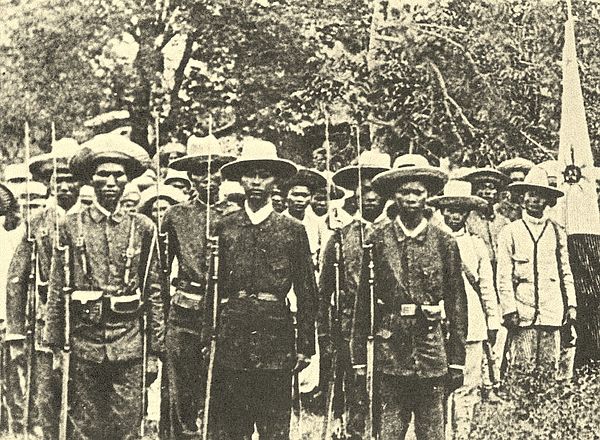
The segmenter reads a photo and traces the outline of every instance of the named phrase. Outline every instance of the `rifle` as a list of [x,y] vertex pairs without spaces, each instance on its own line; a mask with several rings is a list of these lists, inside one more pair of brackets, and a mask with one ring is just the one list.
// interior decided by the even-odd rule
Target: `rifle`
[[[218,236],[212,237],[210,227],[210,208],[212,161],[212,156],[209,148],[207,168],[207,174],[208,180],[206,200],[206,226],[205,233],[207,245],[211,250],[207,273],[206,284],[206,293],[212,287],[212,303],[211,332],[209,354],[209,361],[207,369],[207,375],[205,393],[202,440],[208,440],[209,430],[209,417],[210,403],[212,391],[214,369],[216,354],[217,332],[218,308],[220,303],[218,291],[219,251],[219,245]],[[209,126],[208,128],[209,136],[212,135],[212,116],[209,116]]]
[[[37,284],[37,254],[36,243],[32,233],[29,182],[30,184],[29,170],[27,168],[26,181],[26,195],[27,199],[26,216],[27,242],[31,245],[30,260],[30,271],[28,277],[28,283],[25,313],[26,341],[26,359],[25,382],[24,405],[23,416],[24,438],[27,440],[29,436],[32,379],[33,365],[35,354],[35,332],[36,310]],[[29,169],[30,158],[29,125],[27,121],[25,124],[25,161]]]
[[[64,252],[63,256],[64,274],[64,284],[62,290],[64,301],[64,321],[61,374],[61,404],[59,418],[59,440],[67,440],[68,412],[68,399],[70,368],[70,362],[71,346],[70,348],[71,324],[70,313],[72,288],[71,283],[71,270],[70,249],[68,245],[62,246],[60,241],[60,237],[58,217],[58,211],[55,211],[55,246],[56,252]],[[58,194],[57,169],[57,158],[53,156],[53,178],[54,194],[56,201],[56,205],[58,208],[57,192]],[[52,123],[52,146],[55,141],[55,132],[54,123]]]
[[207,376],[204,407],[202,440],[208,440],[209,426],[209,413],[216,353],[217,333],[218,305],[219,307],[218,284],[219,256],[219,248],[218,237],[213,237],[211,243],[212,270],[208,269],[212,274],[212,311],[211,334],[209,357],[209,362],[207,370]]
[[376,440],[376,435],[374,429],[374,382],[375,360],[375,300],[376,302],[374,287],[375,274],[374,269],[373,244],[362,247],[368,256],[369,260],[368,266],[369,270],[369,277],[368,281],[369,289],[370,318],[369,333],[367,339],[367,344],[366,351],[367,355],[366,376],[366,385],[368,404],[368,410],[365,422],[365,435],[367,440]]
[[341,273],[340,262],[341,264],[341,233],[339,229],[336,229],[334,237],[335,258],[333,263],[334,267],[334,286],[333,305],[331,308],[331,313],[332,323],[331,327],[332,343],[331,374],[329,380],[327,394],[327,413],[324,421],[323,436],[323,440],[328,440],[332,438],[331,426],[335,415],[334,413],[335,387],[337,381],[338,367],[338,348],[344,342],[341,334],[340,311]]
[[[71,348],[70,344],[71,328],[71,296],[72,292],[71,279],[71,272],[70,249],[68,245],[61,248],[64,252],[63,262],[64,260],[64,284],[63,288],[64,304],[64,336],[62,353],[61,394],[61,401],[59,425],[59,440],[67,440],[68,412],[68,397],[69,385]],[[60,243],[57,241],[57,251],[60,250]]]
[[[298,372],[294,372],[292,379],[292,407],[294,419],[294,426],[295,432],[290,435],[290,438],[295,439],[302,439],[301,422],[301,401],[299,377]],[[292,318],[294,330],[294,352],[297,353],[298,347],[298,322],[296,312],[292,313]]]

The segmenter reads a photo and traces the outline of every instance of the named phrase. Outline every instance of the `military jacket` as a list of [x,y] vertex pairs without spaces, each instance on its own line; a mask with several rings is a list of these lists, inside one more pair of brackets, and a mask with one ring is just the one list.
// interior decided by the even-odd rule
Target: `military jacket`
[[[156,230],[151,220],[141,214],[118,211],[107,217],[95,204],[76,213],[68,214],[60,224],[60,241],[67,248],[70,256],[70,286],[75,291],[102,291],[102,299],[81,304],[71,301],[71,345],[74,356],[93,362],[130,360],[141,358],[143,347],[141,325],[141,315],[146,309],[148,320],[149,349],[151,353],[163,352],[164,326],[163,306],[160,295],[159,263],[156,242]],[[53,252],[48,303],[48,322],[45,336],[50,345],[62,345],[64,341],[64,298],[63,289],[66,283],[65,276],[64,252]],[[115,314],[107,303],[110,298],[131,295],[141,290],[145,305],[137,313]],[[132,249],[130,277],[126,284],[125,277],[128,249]]]
[[[207,283],[207,271],[210,254],[206,241],[206,205],[197,198],[171,207],[164,216],[162,227],[168,242],[168,255],[167,272],[173,279],[174,288],[168,295],[168,302],[170,306],[176,308],[170,323],[195,334],[199,334],[202,330],[201,326],[205,316],[204,296]],[[239,209],[238,205],[225,201],[211,206],[210,214],[211,234],[213,233],[215,224],[226,215]],[[177,265],[172,264],[176,260]]]
[[[467,304],[461,269],[461,259],[456,241],[450,234],[429,223],[416,237],[407,237],[396,220],[385,224],[377,226],[369,238],[368,243],[373,245],[372,252],[374,264],[374,291],[376,299],[376,336],[376,368],[386,374],[424,378],[440,377],[446,374],[448,365],[464,365],[465,350],[464,346],[467,330]],[[366,341],[370,326],[369,262],[366,257],[363,261],[352,344],[352,356],[354,364],[366,364]],[[446,318],[420,310],[423,305],[438,305],[442,300]],[[410,317],[406,310],[415,308],[407,305],[417,305],[417,311]]]
[[[171,206],[164,217],[162,227],[168,238],[168,246],[169,266],[176,257],[178,264],[178,277],[184,280],[204,284],[207,269],[206,236],[206,205],[198,199]],[[238,205],[225,201],[212,206],[210,211],[211,231],[214,231],[214,225],[226,215],[239,209]]]
[[[280,370],[291,369],[295,363],[293,321],[285,298],[292,288],[297,298],[298,352],[310,357],[315,351],[315,323],[317,308],[316,284],[307,236],[302,223],[272,211],[266,219],[255,226],[243,209],[223,218],[218,226],[219,246],[219,293],[222,304],[218,319],[217,364],[235,370]],[[260,300],[263,294],[271,295],[274,300]]]
[[[345,339],[349,341],[362,265],[363,251],[361,237],[361,223],[358,219],[343,227],[338,235],[332,235],[328,241],[323,254],[323,265],[319,281],[320,294],[319,331],[320,335],[329,333],[330,311],[333,303],[332,298],[335,291],[335,280],[336,240],[341,244],[340,278],[340,313],[341,311],[340,322],[342,334]],[[373,230],[373,224],[362,221],[362,225],[366,239]]]
[[[57,219],[64,217],[64,210],[55,206],[49,206],[31,220],[31,233],[32,241],[28,240],[26,228],[22,228],[21,238],[12,257],[8,272],[7,295],[7,333],[9,339],[19,339],[24,338],[27,331],[26,326],[26,314],[29,285],[29,276],[32,270],[32,263],[35,262],[36,283],[35,314],[35,328],[34,333],[36,349],[41,350],[48,350],[43,341],[43,334],[46,322],[46,314],[48,287],[52,255],[56,233]],[[31,258],[35,248],[35,259]]]

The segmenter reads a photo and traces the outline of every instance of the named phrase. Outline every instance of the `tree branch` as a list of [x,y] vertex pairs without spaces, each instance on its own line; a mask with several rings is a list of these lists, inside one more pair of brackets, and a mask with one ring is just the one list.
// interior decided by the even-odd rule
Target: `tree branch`
[[556,153],[549,150],[542,145],[537,141],[527,134],[527,133],[520,129],[519,132],[522,136],[535,146],[549,157],[550,159],[555,160],[556,158]]
[[462,109],[454,99],[453,99],[448,92],[445,80],[439,68],[432,60],[427,61],[435,74],[437,78],[440,88],[445,99],[444,105],[452,120],[453,116],[446,102],[450,102],[454,107],[458,115],[462,121],[464,125],[468,127],[470,131],[472,136],[478,131],[476,127],[471,123],[464,113]]

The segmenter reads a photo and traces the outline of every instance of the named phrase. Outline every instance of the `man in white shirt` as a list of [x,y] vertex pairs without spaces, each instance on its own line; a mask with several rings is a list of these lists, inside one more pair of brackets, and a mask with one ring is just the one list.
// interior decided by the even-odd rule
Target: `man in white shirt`
[[492,267],[485,243],[480,237],[471,234],[466,227],[466,221],[471,211],[486,206],[486,200],[471,194],[471,183],[451,179],[447,184],[443,195],[431,198],[428,203],[440,209],[446,226],[457,241],[462,262],[462,273],[467,299],[468,324],[465,349],[466,353],[463,385],[453,393],[452,417],[447,426],[447,438],[468,439],[475,406],[479,400],[479,390],[482,385],[482,371],[484,344],[487,344],[487,353],[491,353],[490,344],[493,345],[500,325],[498,303],[493,281]]
[[548,375],[555,375],[560,354],[560,328],[565,324],[572,324],[576,318],[576,300],[572,273],[570,269],[566,234],[563,228],[548,217],[547,208],[554,205],[563,192],[549,185],[546,171],[538,167],[531,169],[524,182],[511,183],[510,190],[523,194],[523,218],[508,225],[501,231],[498,240],[498,256],[497,283],[504,319],[504,324],[509,330],[508,340],[511,357],[510,374],[530,374],[535,371]]

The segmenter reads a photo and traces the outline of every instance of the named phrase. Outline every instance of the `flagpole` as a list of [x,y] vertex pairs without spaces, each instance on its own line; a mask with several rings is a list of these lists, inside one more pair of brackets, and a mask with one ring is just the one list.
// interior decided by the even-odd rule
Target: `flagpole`
[[572,0],[566,0],[567,10],[567,19],[569,20],[573,20],[572,2]]

